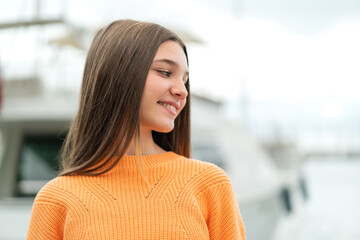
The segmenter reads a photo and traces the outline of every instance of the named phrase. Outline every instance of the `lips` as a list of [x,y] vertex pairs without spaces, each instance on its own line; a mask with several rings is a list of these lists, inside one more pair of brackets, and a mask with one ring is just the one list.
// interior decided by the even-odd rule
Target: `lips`
[[177,111],[178,107],[179,109],[179,104],[175,102],[163,101],[161,101],[157,102],[168,110],[173,114],[176,115]]

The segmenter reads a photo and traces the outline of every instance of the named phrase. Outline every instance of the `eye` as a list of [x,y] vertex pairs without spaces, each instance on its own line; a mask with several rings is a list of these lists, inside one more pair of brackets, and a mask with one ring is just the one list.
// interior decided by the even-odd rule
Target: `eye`
[[172,73],[168,71],[159,70],[156,72],[158,72],[162,75],[167,76],[165,77],[170,77]]

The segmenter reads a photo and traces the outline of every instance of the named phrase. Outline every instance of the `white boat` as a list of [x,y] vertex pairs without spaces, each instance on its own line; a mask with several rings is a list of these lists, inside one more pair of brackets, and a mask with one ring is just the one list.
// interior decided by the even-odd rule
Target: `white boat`
[[[32,203],[35,195],[44,184],[56,175],[57,155],[63,139],[66,134],[69,124],[75,115],[77,108],[77,98],[75,94],[64,97],[54,96],[29,96],[17,98],[5,98],[0,121],[1,140],[0,181],[0,239],[25,239],[31,212]],[[226,121],[220,113],[220,103],[197,95],[192,95],[192,123],[193,157],[219,165],[228,173],[232,181],[240,208],[246,225],[248,239],[263,240],[268,239],[275,227],[284,209],[281,202],[281,184],[277,169],[272,162],[256,143],[247,136],[238,125]]]
[[[76,113],[78,93],[72,92],[67,95],[54,93],[44,93],[38,90],[42,80],[31,78],[26,80],[4,82],[5,96],[0,116],[0,239],[25,239],[26,233],[30,218],[32,203],[36,194],[43,185],[52,178],[56,176],[57,160],[57,154],[70,123]],[[223,168],[231,178],[237,198],[244,220],[248,239],[255,240],[267,240],[274,230],[284,210],[281,197],[282,179],[279,175],[278,170],[265,152],[239,125],[227,120],[221,112],[221,103],[199,95],[192,94],[192,129],[193,157],[205,161],[213,162]]]

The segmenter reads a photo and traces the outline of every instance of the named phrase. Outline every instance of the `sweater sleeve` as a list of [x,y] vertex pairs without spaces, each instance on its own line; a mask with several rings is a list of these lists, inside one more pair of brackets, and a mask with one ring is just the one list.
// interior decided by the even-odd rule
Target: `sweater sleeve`
[[36,197],[33,205],[31,217],[29,226],[27,234],[27,240],[38,239],[44,239],[48,240],[63,239],[63,234],[65,223],[68,217],[68,210],[56,199],[59,194],[58,189],[53,187],[52,185],[48,183],[39,192]]
[[66,209],[53,203],[34,202],[33,208],[27,235],[27,240],[38,239],[46,239],[50,240],[61,239],[63,238],[63,230],[66,217]]
[[210,239],[223,240],[245,240],[245,229],[240,212],[236,198],[229,178],[225,174],[221,177],[227,179],[224,181],[218,182],[204,190],[199,194],[197,198],[201,206],[206,222],[208,228],[209,234]]

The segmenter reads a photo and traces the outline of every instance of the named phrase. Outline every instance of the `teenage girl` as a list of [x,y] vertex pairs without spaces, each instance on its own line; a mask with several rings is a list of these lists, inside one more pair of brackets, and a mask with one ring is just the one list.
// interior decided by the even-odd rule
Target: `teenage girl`
[[112,23],[100,30],[95,37],[89,50],[84,71],[80,97],[79,109],[62,149],[62,172],[42,188],[35,199],[27,239],[213,239],[245,240],[245,230],[230,180],[223,170],[212,164],[190,158],[190,93],[187,49],[183,42],[176,34],[157,24],[128,20],[120,20]]

